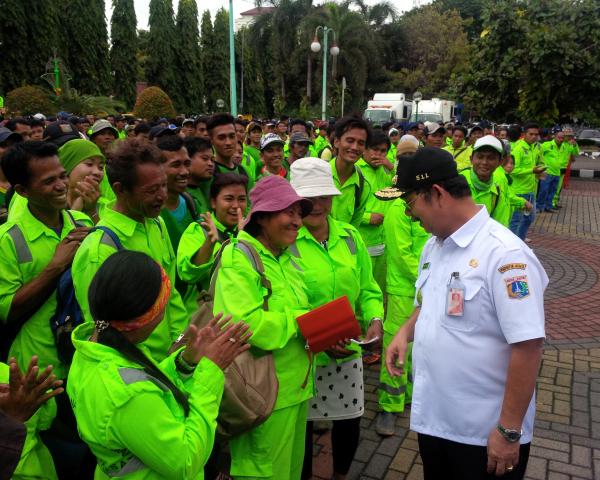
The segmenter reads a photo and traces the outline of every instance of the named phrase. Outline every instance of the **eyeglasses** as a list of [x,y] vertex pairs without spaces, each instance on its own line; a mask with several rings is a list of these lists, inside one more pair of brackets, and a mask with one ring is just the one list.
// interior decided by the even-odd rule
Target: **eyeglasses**
[[406,205],[405,209],[407,213],[407,214],[412,211],[412,207],[417,200],[421,194],[419,193],[417,193],[412,200],[408,201],[405,200]]

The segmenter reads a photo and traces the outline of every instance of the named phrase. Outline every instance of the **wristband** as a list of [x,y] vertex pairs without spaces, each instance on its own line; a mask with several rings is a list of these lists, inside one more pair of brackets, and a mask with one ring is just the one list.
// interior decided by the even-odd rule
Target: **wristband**
[[186,361],[183,357],[183,350],[175,357],[175,365],[177,370],[185,374],[189,374],[193,373],[197,365],[198,364],[191,364]]

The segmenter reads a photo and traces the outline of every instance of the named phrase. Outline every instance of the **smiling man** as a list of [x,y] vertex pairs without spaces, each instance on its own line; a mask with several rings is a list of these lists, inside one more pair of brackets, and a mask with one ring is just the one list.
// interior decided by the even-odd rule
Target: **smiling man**
[[370,131],[366,122],[358,117],[350,116],[340,119],[335,126],[335,136],[334,145],[337,150],[337,156],[330,161],[335,185],[342,194],[334,197],[331,215],[334,219],[349,223],[359,229],[371,192],[371,187],[360,169],[356,164],[361,159],[370,136]]
[[413,341],[413,389],[410,429],[417,432],[425,480],[436,480],[441,478],[484,479],[494,474],[508,480],[519,480],[524,477],[532,438],[535,409],[534,390],[545,336],[543,295],[548,282],[547,274],[531,250],[505,227],[490,219],[487,210],[473,201],[467,181],[459,175],[451,154],[440,149],[424,147],[405,159],[397,177],[395,193],[406,201],[406,212],[432,234],[422,251],[416,284],[415,310],[386,350],[386,367],[392,376],[402,375],[408,344]]
[[[164,161],[164,156],[158,148],[151,143],[134,139],[122,142],[109,154],[109,161],[106,168],[109,181],[116,195],[116,201],[112,208],[107,208],[98,226],[109,228],[118,239],[124,249],[143,252],[150,256],[165,269],[173,285],[176,279],[176,259],[164,221],[159,216],[168,195]],[[72,273],[76,296],[86,321],[93,321],[88,304],[88,289],[95,274],[105,260],[120,248],[107,233],[100,230],[90,234],[82,244],[73,262]],[[150,353],[155,360],[159,361],[165,358],[172,343],[187,327],[188,317],[180,295],[173,287],[164,315],[164,319],[143,344],[148,348]]]
[[472,197],[476,204],[484,204],[490,216],[507,228],[510,222],[511,212],[505,183],[497,182],[495,176],[503,172],[496,172],[501,163],[504,150],[501,141],[489,134],[477,140],[473,147],[473,153],[471,157],[471,167],[463,170],[459,173],[468,181]]

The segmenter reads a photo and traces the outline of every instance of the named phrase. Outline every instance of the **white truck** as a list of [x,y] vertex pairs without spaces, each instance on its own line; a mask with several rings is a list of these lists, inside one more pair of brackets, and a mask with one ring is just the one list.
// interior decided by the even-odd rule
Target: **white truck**
[[430,100],[422,100],[417,103],[413,99],[412,106],[412,113],[410,117],[410,122],[423,122],[428,121],[445,123],[453,120],[455,116],[455,101],[447,100],[437,98],[433,98]]
[[408,120],[411,114],[412,103],[407,100],[404,93],[377,93],[368,103],[367,108],[364,113],[363,118],[373,123],[382,124],[389,121],[396,122],[404,122]]

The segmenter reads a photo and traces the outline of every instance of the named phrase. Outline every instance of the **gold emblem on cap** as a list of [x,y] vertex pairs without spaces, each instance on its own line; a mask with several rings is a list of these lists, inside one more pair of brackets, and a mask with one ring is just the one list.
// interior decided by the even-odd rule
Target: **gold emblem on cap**
[[479,264],[477,260],[475,259],[471,259],[469,262],[469,266],[473,268],[479,267],[478,266]]

